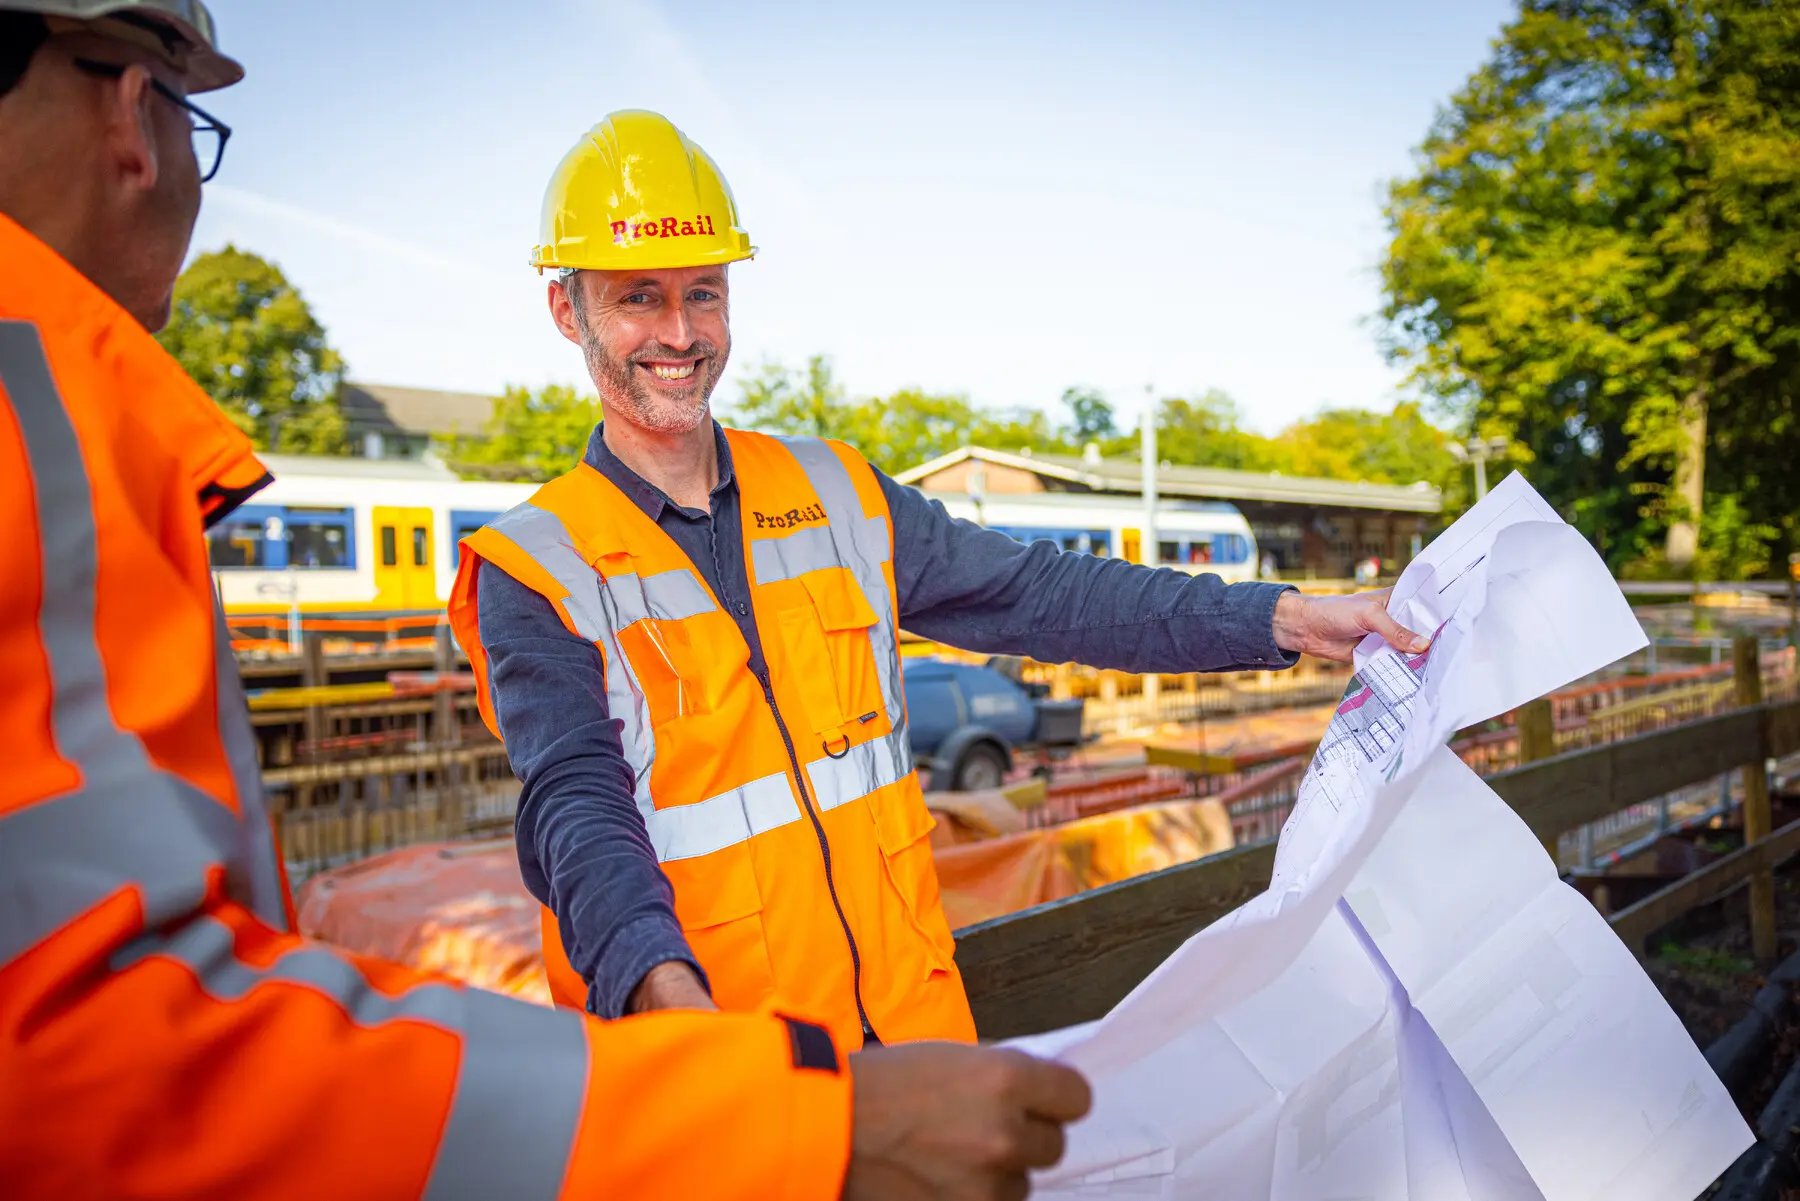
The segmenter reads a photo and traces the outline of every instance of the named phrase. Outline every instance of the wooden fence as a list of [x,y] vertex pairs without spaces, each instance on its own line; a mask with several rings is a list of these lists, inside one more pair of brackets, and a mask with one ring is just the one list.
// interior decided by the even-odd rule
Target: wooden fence
[[[1000,1038],[1044,1031],[1099,1018],[1192,934],[1264,890],[1272,871],[1275,845],[1252,845],[959,930],[957,957],[983,1037]],[[1575,750],[1499,773],[1487,781],[1544,840],[1562,833],[1680,788],[1750,765],[1759,778],[1766,760],[1800,751],[1800,700],[1760,704],[1592,748]],[[1640,951],[1650,934],[1689,909],[1754,879],[1759,884],[1776,864],[1800,851],[1800,823],[1795,823],[1610,918],[1621,938]],[[1765,780],[1761,812],[1769,812]]]

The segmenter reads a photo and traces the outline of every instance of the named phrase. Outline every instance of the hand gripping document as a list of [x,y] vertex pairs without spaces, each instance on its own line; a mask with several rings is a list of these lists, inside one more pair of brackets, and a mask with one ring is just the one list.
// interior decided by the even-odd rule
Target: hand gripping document
[[1095,1084],[1095,1111],[1072,1131],[1065,1162],[1035,1179],[1037,1197],[1325,1201],[1692,1201],[1753,1139],[1723,1087],[1636,962],[1589,903],[1564,885],[1533,833],[1445,744],[1455,730],[1499,715],[1645,646],[1645,634],[1591,547],[1515,473],[1431,544],[1397,583],[1389,608],[1410,629],[1435,632],[1426,654],[1403,656],[1372,635],[1357,652],[1357,672],[1309,768],[1281,837],[1270,889],[1193,937],[1102,1020],[1012,1044],[1077,1065]]

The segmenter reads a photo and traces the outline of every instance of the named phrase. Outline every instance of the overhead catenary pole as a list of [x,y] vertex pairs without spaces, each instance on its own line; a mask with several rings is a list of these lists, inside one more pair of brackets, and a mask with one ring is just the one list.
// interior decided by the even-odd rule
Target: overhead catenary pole
[[[1154,385],[1148,383],[1145,388],[1145,403],[1140,425],[1141,442],[1140,446],[1143,516],[1140,544],[1140,562],[1153,568],[1159,565],[1159,539],[1156,517],[1158,498],[1157,485],[1158,455]],[[1144,676],[1143,687],[1148,720],[1156,720],[1160,692],[1160,677],[1153,672]]]
[[1153,567],[1158,565],[1158,538],[1156,512],[1158,502],[1157,481],[1158,456],[1156,420],[1153,385],[1146,385],[1144,413],[1141,422],[1141,473],[1143,504],[1143,518],[1140,548],[1140,562]]

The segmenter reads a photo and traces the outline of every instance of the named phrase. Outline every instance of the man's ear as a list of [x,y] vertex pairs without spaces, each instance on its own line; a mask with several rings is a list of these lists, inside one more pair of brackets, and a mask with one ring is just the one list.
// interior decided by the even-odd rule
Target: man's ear
[[569,289],[581,286],[580,276],[576,275],[566,282],[555,278],[548,283],[547,300],[553,321],[564,337],[578,345],[582,344],[582,332]]
[[141,65],[131,65],[107,91],[107,145],[114,164],[128,188],[146,192],[154,190],[158,182],[163,148],[159,144],[153,107],[157,101],[149,71]]

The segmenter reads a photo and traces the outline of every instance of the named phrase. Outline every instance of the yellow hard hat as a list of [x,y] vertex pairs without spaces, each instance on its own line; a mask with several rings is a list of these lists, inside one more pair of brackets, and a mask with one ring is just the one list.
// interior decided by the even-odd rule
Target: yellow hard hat
[[530,264],[535,267],[615,270],[675,268],[727,263],[752,257],[756,249],[740,226],[731,189],[709,156],[664,116],[648,111],[628,110],[612,113],[588,131],[560,162],[546,191],[542,210],[540,244],[534,247]]

